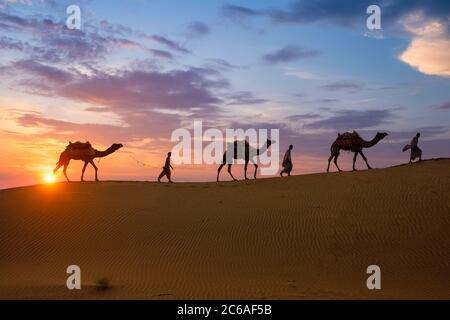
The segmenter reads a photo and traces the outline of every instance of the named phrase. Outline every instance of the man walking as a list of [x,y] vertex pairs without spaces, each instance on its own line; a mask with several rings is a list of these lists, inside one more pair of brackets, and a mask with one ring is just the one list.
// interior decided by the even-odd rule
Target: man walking
[[282,164],[283,168],[284,169],[280,172],[280,176],[283,177],[283,173],[287,173],[289,177],[293,167],[293,166],[291,158],[291,150],[293,149],[293,145],[290,145],[284,156]]
[[422,159],[422,151],[418,146],[418,142],[420,135],[420,133],[417,133],[415,137],[411,140],[411,143],[407,145],[403,148],[403,152],[409,149],[411,150],[410,153],[410,159],[409,164],[411,164],[413,160],[417,159],[418,157],[420,162]]
[[158,182],[162,182],[160,180],[166,175],[170,183],[174,183],[173,182],[171,179],[171,169],[174,170],[174,168],[172,167],[170,162],[171,152],[168,152],[168,154],[163,169],[158,178]]

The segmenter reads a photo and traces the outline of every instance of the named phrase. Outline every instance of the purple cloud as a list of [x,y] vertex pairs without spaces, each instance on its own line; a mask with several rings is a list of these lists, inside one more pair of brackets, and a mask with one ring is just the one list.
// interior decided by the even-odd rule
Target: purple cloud
[[170,49],[174,50],[180,53],[187,54],[191,53],[191,51],[181,46],[177,43],[165,37],[157,35],[152,35],[150,36],[145,36],[146,38],[156,42],[165,46]]
[[226,103],[229,105],[244,105],[261,104],[266,102],[270,100],[265,99],[257,98],[253,95],[253,93],[247,91],[243,91],[241,92],[235,93],[229,96],[230,102]]
[[171,60],[175,58],[174,57],[170,52],[163,50],[153,49],[149,49],[147,50],[155,56],[155,57],[167,59]]
[[339,25],[351,27],[358,26],[365,26],[365,21],[366,17],[365,12],[367,7],[373,4],[379,4],[383,9],[383,24],[391,26],[401,19],[413,13],[419,12],[428,17],[438,19],[449,28],[450,24],[448,18],[450,11],[450,2],[443,0],[415,1],[393,0],[382,0],[374,3],[372,0],[362,0],[354,2],[346,0],[318,0],[314,1],[294,0],[285,9],[274,8],[258,9],[258,10],[247,7],[227,4],[222,7],[222,13],[229,18],[242,20],[257,16],[264,16],[278,24],[302,24],[318,22],[327,22]]
[[[152,54],[155,58],[173,59],[173,55],[168,51],[157,49],[147,48],[140,43],[131,39],[123,37],[126,35],[132,35],[134,31],[122,25],[114,25],[104,20],[100,22],[98,26],[85,23],[83,30],[68,30],[62,22],[57,23],[49,19],[42,19],[22,17],[5,13],[0,13],[0,30],[33,35],[32,44],[5,37],[0,38],[0,49],[18,50],[23,52],[35,60],[58,63],[65,62],[87,62],[97,61],[104,58],[113,51],[119,49],[138,49],[146,51]],[[155,35],[151,37],[152,40],[164,45],[178,52],[187,53],[191,53],[172,41],[163,37]]]
[[10,50],[14,50],[23,51],[28,48],[28,45],[26,43],[19,40],[16,40],[9,37],[2,36],[1,38],[0,36],[0,49]]
[[321,86],[322,89],[333,91],[345,90],[352,91],[357,91],[362,89],[363,88],[363,84],[358,83],[351,81],[335,81],[337,82],[333,82],[326,85]]
[[187,26],[187,31],[190,36],[195,37],[202,37],[208,35],[210,32],[211,31],[209,26],[206,24],[202,22],[198,21],[194,21]]
[[268,63],[274,64],[278,63],[289,62],[297,60],[306,58],[310,58],[319,55],[319,51],[308,49],[298,46],[289,45],[282,48],[273,52],[267,54],[262,58]]
[[216,58],[214,59],[207,59],[208,63],[209,62],[211,63],[209,65],[213,68],[221,70],[238,69],[242,69],[246,67],[239,66],[232,64],[226,60],[224,59]]
[[234,19],[238,19],[240,20],[252,16],[260,15],[261,13],[256,10],[247,7],[235,5],[227,4],[225,4],[222,8],[221,10],[223,15],[230,18]]
[[334,103],[339,101],[339,99],[331,98],[323,98],[318,100],[320,101],[318,102],[322,103],[326,103],[326,104],[330,103]]
[[310,113],[308,114],[301,114],[289,116],[285,118],[286,120],[291,121],[298,121],[314,119],[322,118],[323,117],[319,114]]
[[305,128],[310,129],[333,129],[339,131],[350,131],[354,129],[367,128],[384,125],[392,119],[394,115],[391,110],[383,109],[381,110],[346,110],[336,111],[333,116],[308,123],[304,125]]
[[437,110],[450,110],[450,101],[447,101],[441,104],[434,108]]
[[50,66],[39,63],[32,60],[21,60],[13,63],[11,67],[24,71],[29,75],[35,75],[40,79],[37,81],[42,81],[42,80],[50,82],[61,85],[67,83],[73,79],[73,75],[69,72]]

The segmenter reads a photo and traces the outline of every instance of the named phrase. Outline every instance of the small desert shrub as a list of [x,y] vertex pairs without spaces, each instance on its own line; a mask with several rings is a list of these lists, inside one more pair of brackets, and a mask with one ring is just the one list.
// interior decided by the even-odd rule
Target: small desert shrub
[[96,283],[96,287],[98,291],[105,291],[111,288],[110,284],[110,280],[108,278],[104,277],[100,278],[99,278]]

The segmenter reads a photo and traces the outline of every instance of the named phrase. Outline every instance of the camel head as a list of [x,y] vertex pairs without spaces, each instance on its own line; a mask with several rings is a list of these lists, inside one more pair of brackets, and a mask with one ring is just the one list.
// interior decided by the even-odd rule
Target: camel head
[[374,137],[378,140],[381,140],[387,136],[388,136],[388,133],[384,132],[377,132],[376,137]]
[[123,144],[120,144],[114,143],[109,149],[114,152],[123,147]]
[[107,149],[103,151],[97,151],[96,154],[97,157],[104,157],[109,155],[115,152],[119,149],[123,147],[123,145],[121,144],[114,143]]

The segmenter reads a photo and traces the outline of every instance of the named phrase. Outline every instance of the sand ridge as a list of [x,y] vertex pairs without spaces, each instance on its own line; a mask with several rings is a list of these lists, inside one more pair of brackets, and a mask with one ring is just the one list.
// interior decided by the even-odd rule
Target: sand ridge
[[[307,175],[236,182],[163,184],[140,182],[65,183],[0,190],[0,298],[5,299],[262,299],[383,299],[450,299],[450,159],[424,161],[413,165],[366,171]],[[65,286],[67,265],[78,264],[82,271],[82,291],[69,291]],[[380,265],[382,272],[382,290],[369,291],[366,287],[366,267],[372,264]],[[112,288],[104,292],[95,291],[96,280],[103,277],[110,279]]]

